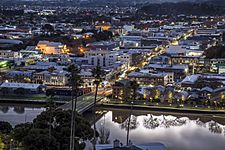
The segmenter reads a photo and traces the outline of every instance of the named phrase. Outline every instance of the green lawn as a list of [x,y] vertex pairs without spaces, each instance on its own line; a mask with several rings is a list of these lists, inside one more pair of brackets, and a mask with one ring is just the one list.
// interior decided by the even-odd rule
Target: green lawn
[[46,100],[47,98],[47,96],[45,95],[37,95],[23,96],[9,95],[5,96],[1,96],[2,99],[5,99],[3,98],[8,99],[17,99],[20,100],[18,99],[25,100]]

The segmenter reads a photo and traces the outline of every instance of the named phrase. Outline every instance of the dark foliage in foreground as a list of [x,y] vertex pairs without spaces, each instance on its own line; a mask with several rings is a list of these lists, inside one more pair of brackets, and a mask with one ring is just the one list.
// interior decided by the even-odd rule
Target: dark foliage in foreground
[[12,125],[11,127],[10,123],[2,121],[0,121],[0,133],[3,134],[9,134],[11,132],[12,128]]
[[[20,124],[15,127],[13,131],[13,138],[20,143],[22,143],[23,147],[27,150],[67,150],[69,149],[70,133],[71,111],[65,111],[58,109],[57,110],[51,111],[45,111],[43,112],[31,123]],[[94,132],[90,124],[79,115],[77,113],[76,124],[76,146],[75,146],[77,150],[81,150],[84,149],[85,145],[84,140],[91,140],[93,136]]]

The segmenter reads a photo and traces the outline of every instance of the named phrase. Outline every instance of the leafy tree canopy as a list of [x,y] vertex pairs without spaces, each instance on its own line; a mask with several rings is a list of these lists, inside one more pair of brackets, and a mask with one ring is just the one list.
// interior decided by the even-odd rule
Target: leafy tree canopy
[[[33,123],[29,123],[17,125],[13,131],[13,136],[16,141],[21,142],[25,149],[30,150],[45,150],[49,149],[60,150],[62,149],[65,150],[69,149],[70,133],[71,111],[66,111],[59,109],[55,109],[57,110],[49,111],[45,111],[38,115],[36,119],[34,119]],[[80,142],[83,141],[88,140],[92,140],[94,132],[89,122],[85,120],[81,116],[77,114],[76,121],[76,146],[75,146],[77,150],[82,150],[85,146],[84,142]],[[51,130],[49,130],[50,128],[51,126]]]
[[7,134],[11,132],[12,128],[12,127],[8,122],[0,121],[0,133],[5,134]]
[[206,58],[212,59],[213,58],[225,58],[225,46],[215,46],[213,47],[212,47],[206,50],[205,52]]

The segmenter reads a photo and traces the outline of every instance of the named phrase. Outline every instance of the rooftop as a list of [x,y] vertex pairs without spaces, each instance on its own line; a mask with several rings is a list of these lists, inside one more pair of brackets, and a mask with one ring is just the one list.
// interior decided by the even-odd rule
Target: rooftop
[[32,89],[36,89],[41,86],[41,84],[37,84],[27,83],[21,83],[9,82],[5,82],[3,83],[2,83],[0,87],[3,88],[3,87],[12,88],[17,88]]

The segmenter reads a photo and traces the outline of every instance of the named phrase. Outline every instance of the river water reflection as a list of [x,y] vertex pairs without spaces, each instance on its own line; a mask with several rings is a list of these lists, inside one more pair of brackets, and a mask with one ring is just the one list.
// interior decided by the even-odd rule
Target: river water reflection
[[[166,145],[169,150],[225,150],[225,116],[213,116],[199,115],[173,114],[154,112],[146,112],[134,111],[131,118],[130,135],[130,140],[135,144],[144,144],[149,143],[160,142]],[[117,110],[105,111],[100,109],[99,111],[104,113],[97,122],[97,128],[100,134],[100,138],[104,134],[106,138],[102,141],[107,141],[111,144],[114,139],[119,139],[124,145],[126,142],[127,124],[130,113],[129,111],[121,110]],[[9,105],[0,105],[0,121],[5,121],[10,122],[13,127],[19,123],[30,122],[45,109],[41,106]],[[85,117],[90,120],[93,118],[92,114]]]
[[35,106],[17,105],[7,105],[1,104],[0,107],[0,121],[5,121],[9,122],[12,126],[14,126],[18,124],[28,122],[32,122],[34,118],[38,115],[43,111],[46,109],[40,106]]
[[[138,144],[142,144],[158,142],[165,144],[168,149],[173,150],[225,150],[225,119],[223,118],[209,116],[195,115],[175,114],[169,114],[142,112],[135,112],[131,118],[130,135],[130,139],[133,143]],[[126,138],[128,117],[130,113],[128,111],[118,110],[114,110],[106,113],[97,122],[97,127],[101,135],[104,133],[104,135],[108,134],[109,138],[108,139],[111,144],[114,139],[118,139],[124,144],[126,144]]]

